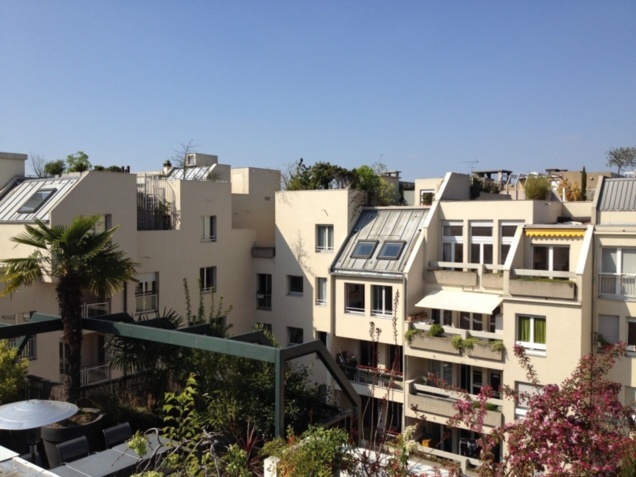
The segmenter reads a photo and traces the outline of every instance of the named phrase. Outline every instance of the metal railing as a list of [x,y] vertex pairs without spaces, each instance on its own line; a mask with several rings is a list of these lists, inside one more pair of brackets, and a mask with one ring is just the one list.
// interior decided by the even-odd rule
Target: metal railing
[[88,366],[81,368],[81,385],[83,386],[95,384],[109,381],[111,378],[111,369],[109,364],[99,364],[101,365]]
[[598,295],[605,296],[625,297],[636,298],[636,275],[626,274],[614,274],[600,273],[598,276]]
[[155,311],[157,310],[158,302],[158,293],[152,293],[150,294],[144,294],[136,295],[136,313],[138,314]]

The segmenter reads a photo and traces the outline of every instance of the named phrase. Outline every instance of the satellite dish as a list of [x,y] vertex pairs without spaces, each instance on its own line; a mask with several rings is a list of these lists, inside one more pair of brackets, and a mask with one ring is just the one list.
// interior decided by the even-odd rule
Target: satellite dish
[[15,430],[20,430],[37,428],[60,421],[72,416],[78,412],[78,406],[67,402],[48,400],[27,400],[7,404],[0,406],[0,429]]

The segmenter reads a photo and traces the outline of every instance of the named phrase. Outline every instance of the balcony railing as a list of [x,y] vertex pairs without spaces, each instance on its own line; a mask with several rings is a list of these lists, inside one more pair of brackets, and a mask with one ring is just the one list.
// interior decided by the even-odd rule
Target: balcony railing
[[[454,394],[438,387],[413,383],[412,391],[409,395],[409,405],[415,405],[419,411],[430,413],[449,418],[455,416],[457,412],[453,405],[459,400]],[[489,399],[487,405],[493,409],[485,409],[483,424],[490,427],[500,426],[502,423],[502,414],[499,409],[503,405],[503,401],[499,399]],[[476,402],[478,402],[477,396],[471,394],[471,398]]]
[[109,364],[99,364],[101,365],[87,366],[81,368],[81,385],[83,386],[95,384],[109,381],[111,378],[111,370]]
[[158,294],[153,293],[151,294],[144,294],[136,295],[136,313],[140,314],[148,312],[157,311],[158,309]]
[[349,380],[354,383],[384,387],[391,387],[395,389],[403,389],[403,376],[402,372],[396,371],[391,371],[384,368],[380,368],[361,365],[341,365],[341,368]]
[[600,296],[626,297],[631,298],[636,298],[636,275],[630,274],[610,274],[602,273],[598,275],[598,291]]
[[363,314],[365,313],[365,309],[363,308],[351,306],[345,306],[345,312],[348,313],[359,314]]
[[109,314],[110,312],[109,302],[102,302],[96,303],[84,304],[83,317],[90,318],[98,316],[103,316]]

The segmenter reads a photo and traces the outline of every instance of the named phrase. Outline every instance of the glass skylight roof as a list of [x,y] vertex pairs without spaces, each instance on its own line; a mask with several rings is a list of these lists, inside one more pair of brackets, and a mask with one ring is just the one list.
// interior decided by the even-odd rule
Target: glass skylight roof
[[369,258],[373,253],[377,244],[377,241],[358,241],[355,246],[355,247],[351,256],[353,258]]
[[17,211],[19,213],[33,213],[37,211],[58,189],[40,189],[30,196]]
[[382,246],[378,255],[378,259],[389,259],[393,260],[398,259],[404,246],[405,242],[403,241],[386,241]]

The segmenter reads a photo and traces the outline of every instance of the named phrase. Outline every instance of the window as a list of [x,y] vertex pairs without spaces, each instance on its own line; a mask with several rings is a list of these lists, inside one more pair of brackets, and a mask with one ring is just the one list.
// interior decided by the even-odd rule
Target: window
[[374,286],[372,288],[372,309],[371,311],[372,315],[391,316],[393,311],[392,302],[393,299],[391,286]]
[[424,205],[429,206],[431,205],[434,199],[434,195],[435,195],[433,190],[427,190],[423,189],[421,190],[420,191],[420,205]]
[[272,278],[271,274],[257,274],[257,309],[264,310],[272,310]]
[[521,418],[526,415],[530,408],[530,402],[533,397],[537,394],[541,392],[541,387],[528,383],[522,383],[518,382],[516,385],[516,391],[519,398],[515,410],[515,414],[517,418]]
[[536,350],[545,352],[546,348],[546,321],[545,317],[541,317],[525,315],[519,315],[517,318],[517,343],[530,350]]
[[106,231],[112,228],[112,216],[109,214],[99,216],[98,220],[94,227],[94,233],[101,233]]
[[323,306],[327,304],[327,278],[320,277],[316,279],[316,304]]
[[327,346],[327,339],[328,335],[327,332],[322,331],[318,331],[317,334],[317,338],[326,348]]
[[503,265],[506,260],[512,244],[517,228],[517,224],[502,223],[500,231],[500,252],[499,263]]
[[454,384],[453,379],[453,364],[445,362],[436,360],[429,360],[429,373],[435,375],[438,379],[451,386]]
[[202,230],[201,241],[209,241],[213,242],[216,241],[216,216],[203,216],[202,219]]
[[[27,341],[20,354],[20,358],[24,358],[30,360],[36,360],[36,336],[31,336]],[[14,348],[18,346],[18,338],[13,338],[8,340],[8,344],[10,348]]]
[[270,334],[272,334],[272,325],[269,323],[265,323],[259,322],[257,323],[256,324],[256,329],[262,329],[262,330],[267,332]]
[[186,158],[186,161],[185,165],[188,166],[195,166],[196,164],[196,155],[194,154],[188,154]]
[[361,258],[365,259],[371,257],[375,248],[377,244],[377,241],[360,241],[356,243],[356,244],[353,252],[351,256],[353,258]]
[[610,343],[619,343],[619,317],[610,315],[599,315],[599,325],[598,332],[600,336],[605,342]]
[[445,223],[442,228],[442,262],[452,262],[459,263],[463,262],[463,225],[460,223]]
[[634,387],[626,386],[624,387],[625,391],[625,404],[627,405],[634,404],[636,401],[636,388]]
[[316,239],[316,252],[330,252],[334,250],[334,230],[333,225],[318,225],[316,231],[317,234]]
[[297,295],[299,296],[303,294],[303,276],[298,276],[288,275],[288,295]]
[[206,267],[200,268],[200,272],[199,281],[200,291],[203,293],[216,291],[216,269],[215,265],[210,267]]
[[483,315],[478,313],[460,312],[460,328],[467,330],[480,331],[484,330],[484,319]]
[[135,292],[136,302],[136,314],[139,315],[158,311],[158,273],[148,273],[148,274],[137,275],[137,280]]
[[378,368],[378,343],[374,341],[360,341],[360,365],[374,368]]
[[288,334],[288,345],[301,344],[303,343],[303,328],[289,327],[287,328]]
[[378,259],[391,259],[393,260],[398,259],[404,246],[405,242],[401,241],[397,242],[392,242],[386,241],[382,246],[378,255]]
[[569,271],[569,246],[537,245],[533,245],[533,270],[559,271]]
[[629,317],[628,320],[628,341],[627,339],[628,351],[636,352],[636,317]]
[[447,310],[431,309],[431,316],[434,323],[439,324],[443,326],[453,327],[453,315],[451,310]]
[[17,211],[17,213],[34,213],[46,203],[53,195],[58,189],[42,189],[37,191],[30,196]]
[[345,312],[352,313],[365,313],[365,300],[364,285],[360,284],[346,283],[345,286]]
[[631,297],[636,297],[636,248],[613,248],[603,247],[601,254],[601,274],[599,278],[599,293],[602,295],[607,295]]
[[493,230],[492,223],[482,223],[476,222],[471,224],[470,231],[470,259],[471,263],[488,264],[493,264]]

